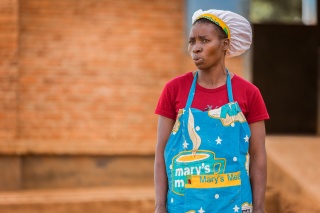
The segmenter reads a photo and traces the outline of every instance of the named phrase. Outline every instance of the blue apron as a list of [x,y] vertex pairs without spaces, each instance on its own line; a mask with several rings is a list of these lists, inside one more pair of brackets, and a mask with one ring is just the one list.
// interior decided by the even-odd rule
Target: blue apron
[[227,75],[227,87],[229,103],[218,108],[207,111],[202,111],[191,107],[195,91],[198,72],[195,75],[189,94],[185,108],[179,110],[177,118],[166,146],[164,154],[168,181],[167,206],[168,213],[248,213],[252,213],[252,196],[251,187],[249,179],[249,156],[248,151],[249,147],[250,129],[248,124],[237,102],[233,101],[232,88],[229,71]]

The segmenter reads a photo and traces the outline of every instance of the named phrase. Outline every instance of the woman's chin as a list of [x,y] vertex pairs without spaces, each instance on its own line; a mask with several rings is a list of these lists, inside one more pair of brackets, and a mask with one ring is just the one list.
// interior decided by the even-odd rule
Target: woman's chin
[[196,67],[200,70],[206,69],[205,68],[204,64],[195,64]]

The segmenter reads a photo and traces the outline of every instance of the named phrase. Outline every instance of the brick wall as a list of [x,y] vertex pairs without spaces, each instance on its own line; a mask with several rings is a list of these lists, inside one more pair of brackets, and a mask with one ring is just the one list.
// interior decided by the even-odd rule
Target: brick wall
[[90,142],[96,140],[103,140],[107,143],[113,143],[120,144],[127,141],[138,144],[154,142],[156,125],[156,118],[153,113],[157,99],[164,83],[168,79],[182,72],[183,42],[181,38],[183,30],[183,1],[164,2],[160,1],[113,1],[109,0],[101,1],[89,1],[85,0],[75,1],[30,0],[21,2],[21,32],[19,98],[19,138],[41,140],[43,144],[58,140],[77,140]]
[[[109,0],[94,1],[82,0],[74,1],[54,0],[5,0],[0,3],[1,16],[0,20],[1,34],[1,87],[0,98],[2,102],[0,110],[0,139],[15,139],[11,143],[1,140],[1,152],[10,153],[96,153],[117,152],[125,147],[133,153],[142,150],[147,146],[154,147],[156,135],[156,117],[153,112],[164,84],[172,77],[196,69],[187,53],[184,23],[185,2],[181,0],[166,2],[158,0],[113,1]],[[241,58],[226,62],[233,66],[232,71],[240,73]]]
[[1,0],[0,3],[0,71],[0,140],[12,140],[16,135],[16,127],[17,113],[16,109],[17,101],[16,103],[17,96],[16,92],[17,86],[18,64],[17,57],[18,51],[18,4],[17,0]]

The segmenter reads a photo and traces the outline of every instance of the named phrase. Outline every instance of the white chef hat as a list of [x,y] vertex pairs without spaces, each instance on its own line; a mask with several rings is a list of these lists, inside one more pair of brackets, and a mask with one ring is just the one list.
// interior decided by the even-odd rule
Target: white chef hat
[[201,18],[205,18],[211,21],[221,27],[225,31],[227,35],[230,40],[230,45],[226,53],[226,57],[232,57],[237,56],[249,49],[252,42],[252,30],[249,22],[243,17],[237,14],[230,11],[218,10],[210,9],[212,10],[203,11],[200,9],[193,14],[192,21],[192,25],[196,21]]

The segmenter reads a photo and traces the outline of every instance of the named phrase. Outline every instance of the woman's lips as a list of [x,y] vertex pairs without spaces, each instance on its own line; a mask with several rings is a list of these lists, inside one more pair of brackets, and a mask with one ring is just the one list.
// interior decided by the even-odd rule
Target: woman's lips
[[198,64],[202,62],[203,60],[203,58],[199,57],[193,57],[193,60],[195,64]]

